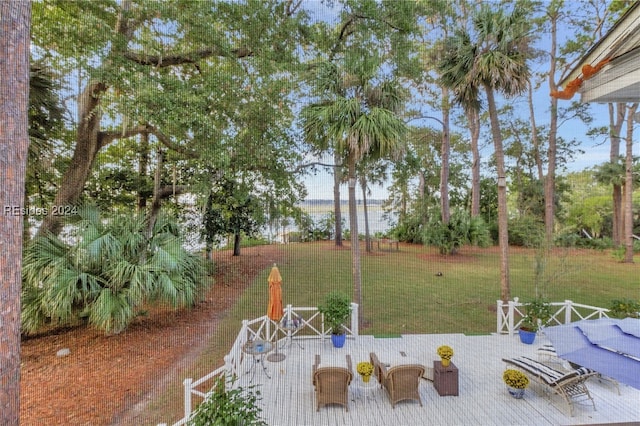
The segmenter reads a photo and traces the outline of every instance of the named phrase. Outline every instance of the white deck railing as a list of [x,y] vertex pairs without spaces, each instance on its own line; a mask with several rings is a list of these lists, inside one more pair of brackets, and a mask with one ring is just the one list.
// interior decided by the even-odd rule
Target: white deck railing
[[[230,351],[224,358],[224,365],[195,381],[191,378],[185,379],[183,383],[184,391],[184,417],[172,425],[175,426],[185,425],[193,413],[193,395],[204,400],[210,391],[205,392],[198,390],[202,385],[223,376],[227,387],[231,388],[237,385],[231,378],[241,376],[241,365],[244,355],[242,348],[248,341],[257,339],[269,341],[278,341],[289,338],[295,335],[299,338],[305,338],[324,339],[330,335],[331,329],[325,326],[324,315],[319,312],[317,307],[294,307],[287,305],[284,310],[284,316],[288,319],[295,317],[301,319],[302,325],[295,330],[284,330],[278,327],[278,324],[270,319],[266,315],[252,320],[243,320],[240,331],[232,346]],[[358,305],[352,302],[351,309],[350,327],[344,326],[347,336],[358,336]]]
[[[550,326],[570,323],[574,321],[597,318],[608,317],[609,309],[581,304],[575,303],[569,300],[562,302],[552,302],[548,304],[552,307],[552,314],[548,321],[544,322],[543,326]],[[524,310],[526,303],[520,302],[517,297],[513,300],[505,303],[500,300],[497,301],[497,333],[513,335],[519,328],[526,314]],[[553,312],[554,307],[558,308]]]

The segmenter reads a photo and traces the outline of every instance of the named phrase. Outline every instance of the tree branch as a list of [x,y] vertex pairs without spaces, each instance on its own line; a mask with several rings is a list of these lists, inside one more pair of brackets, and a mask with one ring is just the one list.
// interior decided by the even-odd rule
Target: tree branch
[[[310,163],[304,164],[297,166],[295,170],[298,171],[304,168],[315,166],[334,167],[337,165],[335,164],[330,164],[319,162],[314,162]],[[338,165],[336,166],[340,166],[342,165]]]
[[139,134],[148,132],[147,126],[137,126],[132,128],[121,131],[102,131],[98,132],[98,150],[114,141],[114,140],[119,139],[127,138]]
[[156,136],[161,143],[171,150],[179,153],[189,158],[199,158],[200,154],[196,152],[172,142],[169,137],[164,134],[154,126],[147,126],[147,131],[152,134]]
[[174,195],[180,195],[188,190],[188,186],[184,185],[178,185],[174,186],[170,184],[159,189],[156,195],[158,200],[154,200],[154,203],[159,202],[159,201],[170,197]]
[[215,56],[224,57],[243,58],[253,56],[253,52],[249,49],[244,47],[233,49],[227,52],[216,47],[209,47],[211,48],[202,49],[182,54],[166,55],[149,55],[132,52],[125,52],[124,57],[132,61],[141,65],[149,65],[159,67],[167,67],[184,64],[195,64],[199,61],[206,58]]

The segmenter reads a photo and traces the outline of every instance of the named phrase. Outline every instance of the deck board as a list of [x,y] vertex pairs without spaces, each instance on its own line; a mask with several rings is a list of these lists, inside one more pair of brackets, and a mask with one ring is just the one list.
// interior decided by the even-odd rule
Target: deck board
[[[434,425],[446,424],[451,425],[570,425],[637,421],[640,417],[640,391],[620,384],[621,396],[610,383],[590,379],[588,386],[594,398],[597,410],[593,410],[590,402],[575,405],[575,415],[571,418],[567,405],[557,396],[546,397],[544,392],[536,392],[535,383],[530,386],[522,400],[516,400],[509,395],[501,378],[505,367],[502,358],[523,355],[536,357],[535,349],[549,341],[541,335],[533,345],[524,345],[514,336],[501,335],[467,336],[460,334],[441,334],[436,335],[407,335],[391,338],[377,338],[366,335],[349,338],[342,349],[333,348],[330,340],[308,339],[301,340],[302,348],[295,343],[278,349],[287,355],[283,362],[265,362],[272,378],[268,379],[258,365],[252,384],[250,374],[243,374],[240,378],[241,386],[256,385],[260,392],[264,418],[270,426],[330,425],[334,424],[375,426]],[[416,401],[399,402],[394,410],[384,389],[377,387],[367,392],[369,399],[363,399],[363,393],[357,386],[356,363],[369,359],[369,353],[373,351],[378,355],[405,352],[409,358],[420,359],[425,366],[431,367],[434,360],[438,359],[435,349],[445,343],[456,351],[452,360],[459,369],[459,396],[439,396],[429,380],[421,380],[419,391],[422,399],[423,407]],[[317,411],[311,374],[314,357],[317,353],[323,358],[351,355],[355,377],[350,389],[349,412],[340,406],[326,406]],[[252,359],[247,356],[245,370],[251,366]]]

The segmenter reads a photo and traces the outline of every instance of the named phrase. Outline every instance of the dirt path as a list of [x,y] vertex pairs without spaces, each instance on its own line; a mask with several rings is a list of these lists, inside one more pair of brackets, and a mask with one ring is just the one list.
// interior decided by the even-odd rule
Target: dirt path
[[[157,309],[138,319],[124,332],[116,336],[106,336],[92,329],[81,328],[60,330],[45,336],[27,339],[22,343],[21,396],[21,425],[81,425],[144,424],[143,413],[150,401],[163,392],[182,370],[200,356],[207,342],[202,336],[209,336],[226,310],[230,308],[258,274],[271,264],[280,260],[284,254],[277,245],[242,249],[241,257],[234,257],[228,252],[216,253],[216,282],[203,301],[191,310],[174,311]],[[70,355],[57,358],[56,351],[68,347]]]

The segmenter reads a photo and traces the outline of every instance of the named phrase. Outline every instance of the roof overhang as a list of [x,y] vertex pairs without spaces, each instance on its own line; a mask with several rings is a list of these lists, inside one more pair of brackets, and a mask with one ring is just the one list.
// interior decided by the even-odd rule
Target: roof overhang
[[604,37],[597,42],[584,56],[577,65],[561,83],[562,87],[568,82],[582,76],[582,68],[585,64],[594,66],[604,60],[609,59],[608,63],[596,74],[585,80],[579,91],[582,102],[610,103],[623,102],[640,102],[640,1],[633,4]]

